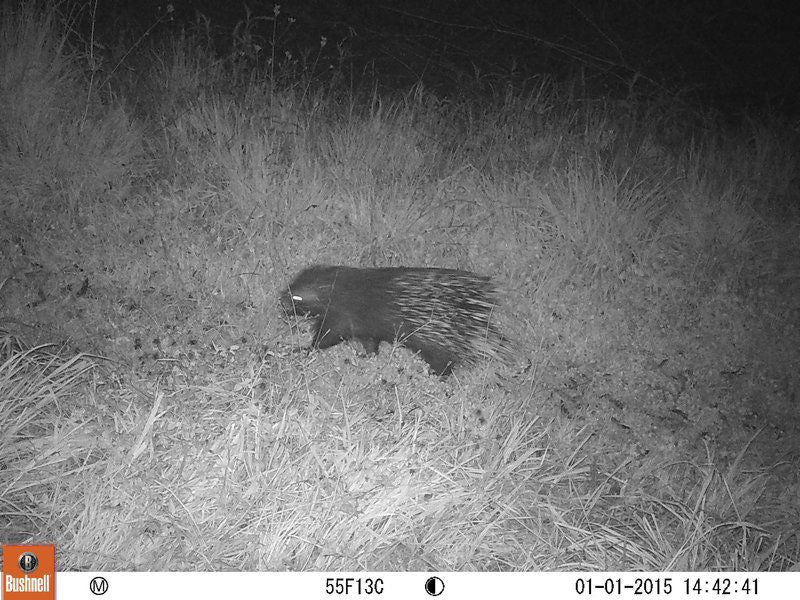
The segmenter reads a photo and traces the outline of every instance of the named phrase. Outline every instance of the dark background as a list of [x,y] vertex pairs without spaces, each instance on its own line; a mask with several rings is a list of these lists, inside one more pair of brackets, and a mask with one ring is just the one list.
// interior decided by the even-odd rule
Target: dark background
[[[474,1],[454,0],[381,2],[350,0],[299,0],[280,3],[280,13],[275,20],[273,2],[211,2],[207,0],[143,1],[118,0],[97,5],[95,36],[102,38],[128,35],[132,44],[148,27],[152,36],[201,26],[221,52],[235,42],[243,46],[256,44],[262,49],[255,62],[267,60],[273,46],[279,59],[288,51],[294,58],[304,57],[320,75],[333,67],[344,71],[352,84],[375,83],[385,88],[401,88],[420,81],[442,93],[452,92],[467,80],[521,80],[545,73],[559,79],[578,77],[592,89],[625,95],[636,86],[685,93],[722,109],[762,107],[790,114],[798,113],[800,29],[800,8],[793,3],[732,1],[618,0],[534,1],[528,0]],[[80,16],[84,31],[92,16],[87,13]],[[319,46],[322,36],[328,40],[323,49]]]

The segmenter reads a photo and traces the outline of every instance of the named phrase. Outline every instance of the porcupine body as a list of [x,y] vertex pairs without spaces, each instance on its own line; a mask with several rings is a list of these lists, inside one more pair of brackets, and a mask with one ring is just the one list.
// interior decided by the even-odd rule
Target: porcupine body
[[376,354],[381,341],[393,342],[397,340],[406,347],[419,353],[437,375],[448,375],[455,366],[474,365],[485,359],[508,359],[507,342],[492,323],[495,306],[495,290],[489,278],[465,271],[433,268],[354,268],[339,266],[312,266],[301,272],[293,281],[280,300],[287,314],[307,315],[314,318],[312,347],[323,349],[353,338],[361,342],[367,354]]

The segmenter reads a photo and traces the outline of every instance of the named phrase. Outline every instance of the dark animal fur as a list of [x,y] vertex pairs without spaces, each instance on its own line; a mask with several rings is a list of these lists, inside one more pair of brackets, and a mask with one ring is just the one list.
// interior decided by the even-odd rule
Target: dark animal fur
[[360,341],[368,354],[376,354],[381,341],[393,342],[397,340],[410,349],[419,353],[437,374],[446,375],[457,365],[474,364],[485,358],[505,358],[505,341],[489,320],[495,306],[493,286],[488,278],[459,270],[402,267],[362,269],[337,266],[314,266],[301,271],[280,299],[288,314],[308,315],[314,318],[312,347],[323,349],[353,338]]

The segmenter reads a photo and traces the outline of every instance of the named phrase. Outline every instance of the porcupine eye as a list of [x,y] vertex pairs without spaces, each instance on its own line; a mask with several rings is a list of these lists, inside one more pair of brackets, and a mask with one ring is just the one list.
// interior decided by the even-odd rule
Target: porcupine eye
[[303,297],[288,291],[287,292],[282,302],[286,312],[290,314],[299,314],[303,313]]

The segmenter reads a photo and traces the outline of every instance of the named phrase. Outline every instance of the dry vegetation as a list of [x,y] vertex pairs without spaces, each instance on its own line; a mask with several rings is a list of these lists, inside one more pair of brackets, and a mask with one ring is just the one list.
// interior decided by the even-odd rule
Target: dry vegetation
[[[119,62],[97,45],[75,43],[61,14],[5,8],[0,18],[0,541],[54,541],[63,570],[363,569],[464,570],[785,570],[798,568],[800,515],[798,173],[798,124],[748,115],[734,124],[667,92],[601,98],[550,80],[476,80],[448,98],[418,85],[402,94],[363,93],[329,81],[279,73],[276,61],[255,77],[237,51],[219,58],[196,31],[167,42],[137,43]],[[347,343],[324,353],[297,353],[305,338],[277,311],[276,298],[293,273],[312,262],[466,268],[493,276],[503,291],[503,329],[515,339],[520,365],[458,373],[444,381],[428,375],[423,362],[399,347],[368,359]]]

